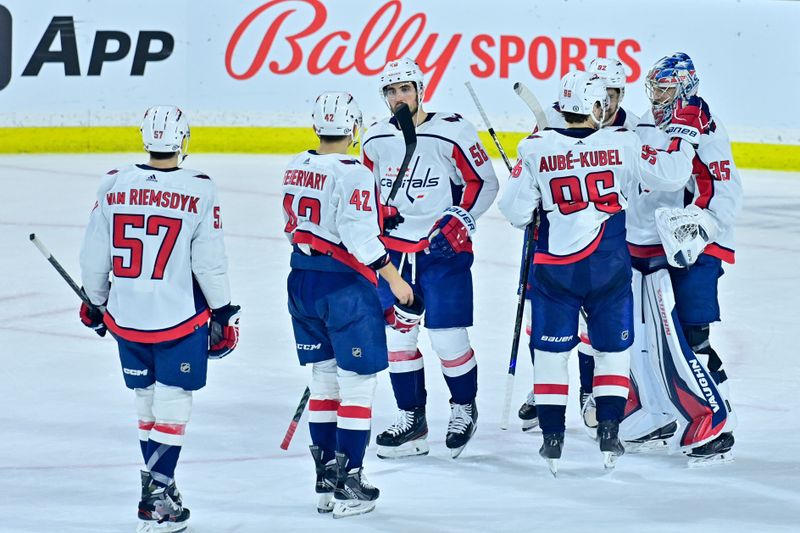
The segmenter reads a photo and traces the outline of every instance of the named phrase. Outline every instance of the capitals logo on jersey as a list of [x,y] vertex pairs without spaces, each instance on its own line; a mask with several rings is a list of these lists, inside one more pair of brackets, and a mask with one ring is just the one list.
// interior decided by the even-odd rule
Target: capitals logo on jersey
[[[428,189],[432,189],[438,186],[442,177],[437,175],[432,176],[432,168],[428,167],[426,171],[419,170],[420,156],[416,156],[413,161],[402,182],[400,188],[404,193],[409,202],[413,204],[418,199],[424,198]],[[398,167],[389,166],[381,179],[381,187],[391,188],[396,178],[400,168]]]

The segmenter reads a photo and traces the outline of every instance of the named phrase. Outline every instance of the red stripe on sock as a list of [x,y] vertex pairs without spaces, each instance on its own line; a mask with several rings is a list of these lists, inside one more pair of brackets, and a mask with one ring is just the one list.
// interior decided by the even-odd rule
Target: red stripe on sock
[[391,362],[409,361],[418,359],[422,358],[422,353],[418,350],[414,351],[392,351],[388,352],[388,360]]
[[534,384],[534,394],[553,394],[568,395],[568,385],[552,384]]
[[474,352],[471,348],[467,353],[453,360],[447,360],[441,359],[441,363],[443,367],[450,368],[457,367],[467,363],[474,356]]
[[629,378],[624,376],[614,375],[595,375],[592,383],[593,387],[602,386],[612,386],[629,387]]
[[138,423],[138,428],[141,430],[148,430],[148,431],[152,429],[155,423],[154,421],[149,421],[139,420]]
[[338,416],[346,418],[354,418],[367,419],[371,418],[371,407],[355,406],[349,405],[351,406],[340,406],[338,410]]
[[155,423],[152,429],[159,432],[164,433],[175,435],[184,435],[186,424],[171,424]]
[[326,399],[328,400],[321,400],[311,399],[309,402],[309,411],[335,411],[339,409],[340,401],[338,400]]

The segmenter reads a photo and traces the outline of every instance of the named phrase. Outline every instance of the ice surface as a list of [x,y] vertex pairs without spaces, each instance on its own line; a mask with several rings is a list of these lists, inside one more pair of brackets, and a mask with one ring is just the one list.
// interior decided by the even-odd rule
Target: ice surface
[[[498,429],[512,330],[522,234],[504,222],[494,207],[480,221],[475,240],[475,326],[469,331],[479,362],[479,429],[459,460],[452,460],[443,442],[449,411],[439,365],[424,335],[431,455],[411,460],[377,460],[374,444],[367,450],[366,475],[382,492],[374,513],[339,521],[317,514],[305,416],[288,452],[278,448],[310,373],[296,363],[285,292],[289,247],[282,234],[279,191],[285,156],[192,155],[184,166],[206,171],[220,188],[234,299],[244,310],[239,348],[225,360],[211,362],[208,386],[197,394],[176,479],[192,514],[190,532],[339,531],[425,532],[432,531],[705,531],[797,531],[800,508],[800,357],[797,348],[800,273],[800,174],[744,171],[746,202],[738,223],[737,265],[728,266],[719,286],[724,322],[712,327],[712,343],[725,360],[739,418],[734,464],[690,471],[684,458],[663,453],[624,455],[613,472],[604,472],[601,453],[578,426],[576,359],[571,359],[572,384],[565,449],[556,480],[536,453],[542,441],[538,430],[523,434],[515,417],[508,432]],[[144,160],[135,154],[0,156],[0,180],[3,196],[0,212],[0,428],[0,532],[134,532],[140,463],[133,394],[124,387],[113,339],[100,339],[78,322],[78,300],[27,239],[35,231],[69,272],[78,277],[78,250],[99,177],[116,165]],[[396,412],[387,373],[381,373],[374,408],[373,436],[393,421]],[[512,408],[517,409],[531,384],[530,359],[522,348]],[[501,163],[495,162],[500,177],[505,175]]]

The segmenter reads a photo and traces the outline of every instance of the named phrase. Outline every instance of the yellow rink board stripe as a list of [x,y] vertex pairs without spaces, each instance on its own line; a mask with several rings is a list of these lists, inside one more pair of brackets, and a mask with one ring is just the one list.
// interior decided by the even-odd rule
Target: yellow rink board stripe
[[[90,153],[135,152],[142,150],[138,128],[123,127],[0,127],[0,153]],[[189,151],[195,153],[294,153],[316,146],[316,138],[310,127],[209,127],[197,126],[192,128],[192,136]],[[734,158],[738,167],[790,171],[800,171],[800,145],[761,144],[734,142],[733,147]],[[521,132],[499,132],[498,136],[509,158],[515,159],[517,143],[527,135]],[[499,157],[499,153],[488,134],[480,133],[488,153],[493,157]]]

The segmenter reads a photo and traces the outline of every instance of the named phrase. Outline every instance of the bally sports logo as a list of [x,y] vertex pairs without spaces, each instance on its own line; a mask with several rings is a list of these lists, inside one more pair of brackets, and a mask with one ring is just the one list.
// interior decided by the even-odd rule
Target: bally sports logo
[[633,39],[559,37],[544,35],[517,35],[477,34],[467,44],[462,33],[447,34],[428,30],[428,17],[424,12],[403,16],[401,0],[390,0],[377,9],[360,30],[351,32],[352,28],[326,27],[329,11],[321,0],[271,0],[248,13],[231,34],[225,53],[225,67],[229,76],[237,80],[251,79],[265,69],[272,75],[285,76],[301,70],[313,75],[323,74],[344,75],[354,70],[364,76],[377,76],[387,62],[405,56],[413,56],[428,79],[425,102],[432,97],[456,53],[471,53],[470,74],[478,78],[498,77],[509,78],[513,66],[517,75],[525,68],[533,78],[543,80],[562,76],[572,69],[585,69],[590,58],[615,56],[631,70],[626,80],[633,83],[641,76],[641,68],[634,56],[642,50],[639,42]]

